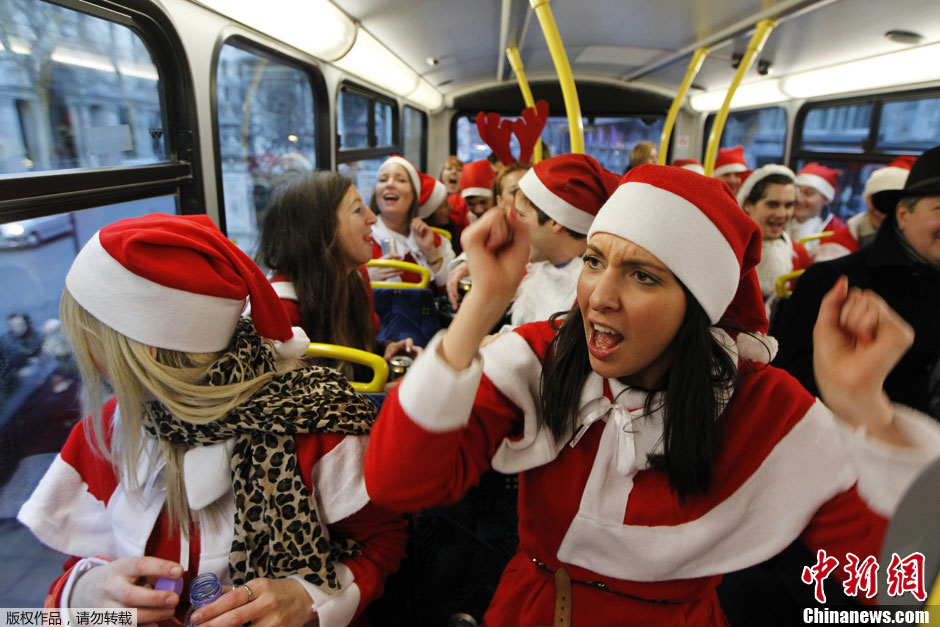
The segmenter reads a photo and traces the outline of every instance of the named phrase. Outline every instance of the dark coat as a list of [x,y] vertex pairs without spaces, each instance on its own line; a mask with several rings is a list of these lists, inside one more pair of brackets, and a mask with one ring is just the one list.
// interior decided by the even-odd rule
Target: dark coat
[[818,395],[812,364],[813,343],[812,334],[822,298],[842,274],[846,275],[851,286],[869,289],[878,294],[915,329],[915,342],[887,377],[884,388],[891,400],[928,413],[930,400],[929,389],[930,374],[940,358],[940,271],[924,264],[914,262],[904,251],[893,227],[893,220],[887,220],[873,243],[848,256],[811,266],[800,278],[780,317],[779,326],[776,331],[780,347],[774,364],[790,372],[812,393]]

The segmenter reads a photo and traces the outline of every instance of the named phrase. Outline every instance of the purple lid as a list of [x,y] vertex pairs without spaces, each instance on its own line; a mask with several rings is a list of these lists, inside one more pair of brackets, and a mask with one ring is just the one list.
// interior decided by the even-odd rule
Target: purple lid
[[154,586],[154,590],[165,590],[173,592],[180,596],[183,588],[183,579],[177,579],[159,578]]

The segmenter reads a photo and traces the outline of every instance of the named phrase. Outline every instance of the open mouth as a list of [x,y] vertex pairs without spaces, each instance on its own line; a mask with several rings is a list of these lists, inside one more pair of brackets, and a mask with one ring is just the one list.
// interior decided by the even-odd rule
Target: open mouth
[[596,357],[603,358],[608,356],[617,350],[624,341],[624,336],[615,330],[595,323],[591,323],[591,336],[588,344],[589,352]]

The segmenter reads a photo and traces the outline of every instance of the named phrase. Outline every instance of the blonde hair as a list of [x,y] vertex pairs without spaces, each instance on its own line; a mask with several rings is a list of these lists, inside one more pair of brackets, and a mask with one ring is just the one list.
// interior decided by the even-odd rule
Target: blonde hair
[[[209,369],[219,357],[219,353],[190,353],[151,347],[127,337],[98,320],[76,301],[66,288],[60,302],[60,320],[70,340],[83,382],[82,395],[85,414],[90,416],[91,431],[88,435],[89,444],[113,465],[118,476],[133,490],[140,488],[136,470],[140,459],[144,454],[143,419],[145,403],[156,400],[178,419],[195,424],[207,424],[222,418],[253,395],[270,380],[275,373],[267,373],[235,384],[212,386],[203,384]],[[183,455],[188,448],[159,439],[166,463],[167,506],[170,518],[186,536],[192,515],[187,502],[183,473]],[[113,426],[110,448],[107,443],[101,407],[105,397],[105,385],[110,385],[120,409],[120,421]],[[206,510],[209,523],[218,520],[218,510],[211,506]],[[151,457],[149,473],[156,471]]]

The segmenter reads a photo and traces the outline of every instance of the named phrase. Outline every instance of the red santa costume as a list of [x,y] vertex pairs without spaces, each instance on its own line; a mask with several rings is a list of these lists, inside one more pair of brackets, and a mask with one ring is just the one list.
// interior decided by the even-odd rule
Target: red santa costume
[[[579,234],[586,234],[597,212],[618,184],[618,175],[605,169],[593,157],[577,154],[566,154],[543,160],[527,171],[519,180],[519,188],[532,203],[555,222]],[[557,266],[547,260],[529,263],[510,310],[512,324],[517,326],[525,323],[548,319],[553,313],[569,310],[575,301],[577,281],[583,266],[583,258],[577,256]]]
[[[136,485],[89,443],[90,417],[80,422],[17,517],[45,544],[72,557],[65,564],[66,571],[52,586],[46,606],[68,610],[74,584],[86,571],[121,557],[154,556],[182,564],[186,586],[195,574],[214,572],[224,584],[248,582],[259,576],[293,578],[302,584],[322,625],[346,625],[355,621],[369,602],[381,595],[385,577],[396,569],[405,549],[404,521],[368,503],[361,467],[368,436],[361,429],[336,430],[326,424],[326,413],[319,414],[323,429],[285,431],[295,446],[282,449],[286,458],[297,460],[296,496],[311,523],[334,537],[357,541],[359,550],[327,566],[336,576],[317,585],[301,570],[282,573],[254,563],[258,550],[256,530],[244,534],[247,513],[236,503],[265,482],[256,478],[244,489],[244,430],[249,419],[289,426],[297,410],[318,413],[317,402],[305,397],[282,398],[293,391],[288,383],[279,383],[277,395],[263,387],[222,419],[203,426],[210,433],[216,425],[234,432],[186,449],[182,464],[186,497],[195,522],[185,536],[166,513],[167,471],[160,439],[164,439],[163,418],[154,419],[154,432],[143,430]],[[187,352],[216,352],[225,360],[248,345],[258,347],[267,367],[274,368],[274,358],[258,334],[274,339],[280,357],[298,358],[309,343],[299,328],[292,331],[273,291],[258,268],[220,233],[207,216],[171,216],[155,214],[115,223],[99,231],[79,253],[65,281],[72,298],[111,329],[146,345]],[[361,409],[358,398],[337,374],[316,383],[317,390],[344,407]],[[113,399],[101,408],[107,450],[120,449],[121,409]],[[232,556],[240,538],[245,539],[247,572],[232,566]],[[262,418],[254,402],[269,395],[272,406],[285,401],[280,411]],[[292,370],[285,380],[310,382],[326,369]],[[321,549],[289,556],[298,563],[323,558]],[[252,299],[253,321],[239,316],[247,296]],[[278,511],[269,502],[260,518],[268,523],[271,511]],[[182,600],[176,611],[178,619],[189,604]],[[257,365],[238,352],[239,363]],[[249,444],[247,450],[259,454],[261,446]],[[324,563],[310,561],[314,572]],[[285,538],[271,532],[271,542]]]
[[[272,287],[280,299],[282,306],[287,314],[292,326],[298,326],[303,327],[302,315],[295,287],[285,274],[275,274],[271,280]],[[371,311],[372,324],[377,334],[380,330],[380,320],[378,315],[374,310],[374,297],[368,272],[365,266],[360,266],[357,270],[365,284]]]
[[[417,264],[431,269],[425,254],[421,249],[410,228],[407,236],[391,229],[386,224],[380,214],[372,229],[373,249],[372,259],[381,258],[384,254],[379,242],[389,239],[397,255],[404,261]],[[403,167],[408,174],[419,207],[418,218],[428,218],[441,203],[447,188],[436,189],[433,185],[422,184],[422,176],[429,176],[420,173],[409,160],[394,154],[383,163],[395,163]],[[433,234],[435,247],[442,258],[442,262],[436,274],[432,269],[431,279],[433,283],[441,288],[445,285],[449,266],[455,255],[449,240],[436,232]],[[398,276],[386,280],[393,282],[420,282],[420,275],[412,272],[404,272]],[[370,276],[375,277],[370,269]],[[437,205],[433,204],[437,198]],[[434,178],[428,177],[433,182]]]
[[[504,573],[485,618],[488,625],[551,625],[556,603],[556,574],[563,566],[571,578],[571,623],[577,625],[703,625],[725,623],[715,590],[722,574],[763,561],[798,537],[843,559],[847,550],[859,555],[877,555],[887,520],[903,489],[940,450],[939,426],[915,412],[897,407],[896,419],[916,449],[895,449],[845,426],[785,372],[755,362],[768,361],[769,351],[745,334],[734,339],[716,326],[712,331],[741,369],[721,416],[724,426],[708,492],[680,501],[670,488],[667,473],[649,467],[648,454],[661,451],[663,432],[662,402],[650,416],[643,412],[647,392],[589,372],[581,387],[576,426],[568,441],[557,442],[540,422],[540,377],[555,330],[545,322],[526,325],[490,344],[469,368],[456,373],[438,353],[438,337],[416,361],[396,393],[386,400],[365,458],[367,492],[377,502],[408,510],[457,499],[488,468],[519,473],[519,549]],[[753,332],[767,329],[752,270],[758,258],[760,235],[721,185],[700,175],[697,182],[671,168],[647,165],[630,171],[595,219],[590,231],[611,233],[634,242],[666,264],[700,303],[714,325],[726,313],[739,312],[738,321]]]
[[[768,308],[775,297],[776,281],[782,275],[808,267],[813,263],[806,249],[800,244],[794,241],[787,232],[783,231],[778,239],[762,239],[760,263],[755,267],[762,295]],[[796,180],[794,173],[785,166],[777,164],[767,164],[749,173],[742,183],[737,195],[737,202],[743,210],[747,200],[755,186],[763,179],[771,175],[783,175],[795,184]]]
[[[796,174],[796,184],[801,187],[805,186],[812,187],[824,197],[827,203],[835,198],[837,186],[837,178],[840,172],[811,161]],[[807,236],[828,231],[840,231],[847,228],[844,222],[826,208],[821,214],[810,218],[803,222],[799,222],[796,218],[791,219],[787,229],[790,235],[796,242]],[[807,249],[815,261],[815,252],[818,242],[814,241],[807,244]]]

